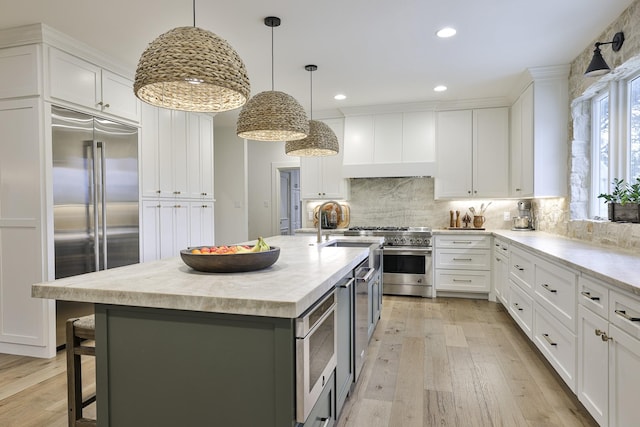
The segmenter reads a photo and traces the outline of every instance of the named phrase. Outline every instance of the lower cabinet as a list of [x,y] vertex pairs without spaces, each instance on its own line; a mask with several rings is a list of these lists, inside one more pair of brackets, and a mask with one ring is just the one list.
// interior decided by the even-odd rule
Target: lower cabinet
[[493,270],[493,290],[497,301],[501,302],[505,306],[509,306],[509,259],[508,255],[509,247],[508,243],[504,240],[494,239],[493,256]]
[[532,336],[534,343],[565,382],[574,393],[576,389],[576,337],[574,333],[558,322],[556,318],[540,305],[536,301],[534,309],[533,332]]
[[637,397],[640,393],[640,299],[616,289],[610,289],[605,283],[583,275],[579,282],[578,328],[578,376],[577,397],[593,417],[602,426],[619,427],[637,425],[640,418],[640,407],[637,403]]
[[533,299],[515,283],[511,280],[509,280],[508,301],[508,311],[529,339],[532,339],[533,327]]
[[435,246],[435,288],[437,292],[483,293],[488,294],[491,288],[491,239],[490,235],[472,234],[459,234],[455,235],[436,235]]

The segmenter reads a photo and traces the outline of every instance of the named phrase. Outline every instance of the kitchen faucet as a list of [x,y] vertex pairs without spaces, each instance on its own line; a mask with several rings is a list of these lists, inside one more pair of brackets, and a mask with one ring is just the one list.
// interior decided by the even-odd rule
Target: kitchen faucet
[[[321,243],[322,239],[322,211],[325,206],[329,204],[336,204],[340,208],[340,204],[336,201],[331,200],[323,203],[319,206],[318,211],[318,216],[317,237],[317,243]],[[327,241],[328,239],[328,234],[327,236]]]

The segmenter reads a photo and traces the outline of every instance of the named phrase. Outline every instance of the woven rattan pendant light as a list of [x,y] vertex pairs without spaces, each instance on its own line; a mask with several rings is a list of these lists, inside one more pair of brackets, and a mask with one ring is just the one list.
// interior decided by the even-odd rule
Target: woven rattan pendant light
[[291,96],[285,93],[273,90],[274,84],[273,70],[274,66],[273,51],[273,28],[280,25],[281,21],[278,17],[267,17],[264,21],[265,25],[272,28],[272,90],[259,93],[249,100],[244,106],[240,112],[237,124],[237,135],[241,138],[263,141],[285,141],[305,138],[309,132],[309,123],[303,107]]
[[306,65],[305,69],[310,72],[310,101],[311,106],[310,113],[311,119],[309,122],[310,131],[308,136],[304,139],[286,142],[285,151],[287,155],[304,157],[337,155],[339,151],[339,144],[336,135],[328,125],[320,121],[313,120],[313,84],[312,75],[317,69],[317,65]]
[[244,63],[228,42],[211,32],[195,26],[195,0],[193,0],[193,27],[179,27],[166,32],[151,42],[140,58],[136,72],[134,86],[134,94],[141,100],[155,106],[184,111],[219,112],[239,108],[245,104],[250,94],[250,84]]

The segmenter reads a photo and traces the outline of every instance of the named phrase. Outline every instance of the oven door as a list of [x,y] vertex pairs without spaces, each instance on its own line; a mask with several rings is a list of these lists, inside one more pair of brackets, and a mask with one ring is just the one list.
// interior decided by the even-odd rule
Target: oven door
[[385,246],[383,250],[383,293],[395,295],[409,295],[427,297],[433,297],[433,284],[432,247],[401,247]]
[[296,320],[296,420],[303,424],[320,396],[336,365],[337,358],[336,354],[337,340],[336,328],[337,324],[336,297],[334,290],[317,303],[301,317]]

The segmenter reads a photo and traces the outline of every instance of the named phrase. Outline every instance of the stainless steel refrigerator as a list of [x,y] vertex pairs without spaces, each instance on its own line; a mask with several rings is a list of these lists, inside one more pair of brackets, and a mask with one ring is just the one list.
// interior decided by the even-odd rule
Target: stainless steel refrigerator
[[[53,201],[55,254],[55,279],[136,263],[139,261],[138,129],[111,121],[58,107],[52,106]],[[69,318],[93,313],[93,305],[67,302],[57,302],[57,345],[64,343],[64,321]]]

